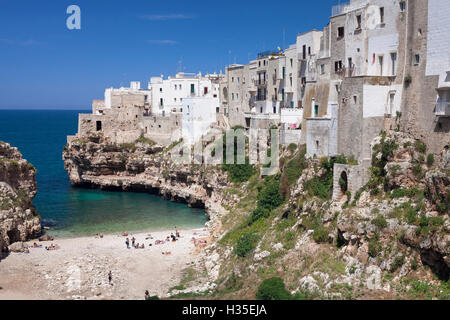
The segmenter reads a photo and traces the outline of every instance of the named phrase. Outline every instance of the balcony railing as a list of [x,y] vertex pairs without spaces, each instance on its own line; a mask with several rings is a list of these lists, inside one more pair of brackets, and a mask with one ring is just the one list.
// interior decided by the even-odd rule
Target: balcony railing
[[262,86],[267,84],[267,81],[263,79],[258,79],[254,80],[254,82],[255,86]]
[[436,108],[435,112],[436,116],[441,117],[450,117],[450,102],[441,102],[436,104]]

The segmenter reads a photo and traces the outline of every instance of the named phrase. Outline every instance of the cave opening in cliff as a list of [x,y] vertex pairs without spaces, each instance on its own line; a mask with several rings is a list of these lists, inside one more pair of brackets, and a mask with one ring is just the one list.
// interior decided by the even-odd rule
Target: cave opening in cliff
[[7,230],[7,235],[10,241],[10,244],[17,242],[21,240],[20,235],[20,234],[19,230],[15,229],[13,229],[8,231]]

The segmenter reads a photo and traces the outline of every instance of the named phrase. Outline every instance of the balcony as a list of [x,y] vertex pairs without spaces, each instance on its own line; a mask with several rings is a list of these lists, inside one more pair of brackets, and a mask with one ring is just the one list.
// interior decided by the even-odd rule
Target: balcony
[[257,86],[265,86],[267,83],[268,82],[264,79],[258,79],[254,80],[254,85]]
[[436,104],[435,115],[438,117],[450,117],[450,102],[440,102]]

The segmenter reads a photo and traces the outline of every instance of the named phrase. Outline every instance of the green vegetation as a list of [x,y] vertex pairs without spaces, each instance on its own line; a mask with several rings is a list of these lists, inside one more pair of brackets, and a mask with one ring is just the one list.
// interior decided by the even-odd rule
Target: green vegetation
[[277,277],[273,277],[265,280],[261,283],[256,294],[256,299],[261,300],[289,300],[292,298],[290,293],[288,292],[282,279]]
[[256,170],[253,166],[248,163],[249,161],[247,157],[246,159],[246,163],[244,164],[230,164],[232,165],[226,164],[222,165],[223,170],[227,172],[228,174],[229,180],[234,183],[240,183],[248,181],[256,172]]
[[326,171],[323,175],[319,177],[316,176],[310,180],[305,183],[304,188],[309,196],[315,196],[321,199],[326,200],[330,199],[332,194],[333,182],[333,169],[335,163],[342,164],[349,164],[345,156],[340,155],[335,157],[329,158],[321,158],[321,167]]
[[14,167],[19,167],[19,162],[15,160],[10,160],[10,164]]
[[136,140],[136,143],[143,143],[151,145],[151,146],[156,144],[157,143],[152,140],[145,137],[144,138],[144,134],[143,136],[142,134],[140,138]]
[[305,158],[306,152],[306,147],[302,146],[297,154],[291,159],[287,161],[282,170],[282,185],[283,192],[286,196],[290,187],[297,182],[303,171],[307,167],[307,163]]
[[[233,143],[234,151],[234,164],[222,164],[222,170],[228,173],[228,177],[231,182],[236,183],[242,183],[248,181],[253,175],[257,173],[257,171],[254,166],[249,164],[249,159],[246,155],[244,164],[237,164],[237,157],[238,153],[237,146],[238,142],[237,141],[237,137],[234,137],[234,145]],[[227,157],[226,156],[227,145],[226,144],[226,133],[223,136],[223,157],[224,161]],[[244,144],[248,144],[247,138]]]
[[234,249],[235,254],[240,257],[246,257],[256,246],[258,239],[259,241],[259,236],[253,233],[247,232],[249,233],[244,233],[237,242],[236,246]]
[[420,201],[423,200],[424,196],[424,190],[419,189],[416,187],[414,187],[410,189],[402,189],[404,188],[395,189],[390,193],[389,197],[392,199],[406,197],[412,198],[416,199]]
[[379,234],[377,231],[374,236],[368,241],[368,253],[370,257],[377,257],[378,255],[381,251],[382,247],[379,241]]
[[292,153],[296,151],[298,146],[296,145],[298,144],[292,143],[286,148]]
[[330,241],[329,234],[331,230],[324,226],[322,222],[321,215],[322,217],[322,212],[317,213],[319,214],[312,214],[312,213],[304,218],[303,219],[302,225],[308,230],[313,230],[313,239],[318,243],[329,243]]
[[[374,146],[373,150],[372,163],[372,167],[369,168],[370,174],[370,179],[367,186],[371,191],[371,195],[377,195],[379,192],[379,186],[382,185],[384,186],[386,182],[386,174],[385,167],[387,163],[389,158],[393,156],[393,152],[398,149],[398,145],[396,144],[394,140],[386,140],[386,132],[381,133],[382,138],[380,143]],[[378,155],[381,153],[381,156]]]
[[173,149],[176,146],[183,142],[183,138],[182,138],[178,141],[176,141],[169,145],[165,150],[165,151],[169,151]]
[[416,140],[414,144],[414,146],[416,150],[417,151],[423,154],[425,154],[427,150],[427,148],[426,144],[422,141],[420,140]]
[[427,159],[427,165],[428,167],[432,167],[434,163],[435,159],[434,160],[434,155],[432,154],[428,154]]
[[410,75],[406,75],[408,76],[405,76],[404,83],[406,87],[410,87],[409,86],[412,82],[412,77]]
[[387,227],[387,222],[385,218],[381,214],[377,214],[379,215],[374,219],[373,218],[372,222],[379,230],[381,230]]
[[251,224],[258,220],[269,216],[272,210],[280,206],[283,202],[282,197],[280,191],[280,174],[275,176],[269,176],[264,179],[263,187],[259,188],[259,193],[257,197],[257,207],[252,213],[249,222]]
[[399,256],[395,258],[391,266],[390,271],[393,272],[397,271],[398,269],[402,267],[405,261],[405,260],[404,256]]

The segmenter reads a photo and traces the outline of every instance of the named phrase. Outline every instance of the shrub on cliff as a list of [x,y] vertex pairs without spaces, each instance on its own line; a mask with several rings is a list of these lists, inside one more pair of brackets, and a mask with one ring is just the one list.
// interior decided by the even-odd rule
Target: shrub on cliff
[[244,233],[239,239],[234,249],[235,254],[240,257],[246,257],[255,247],[259,238],[256,234],[248,232],[249,233]]
[[228,177],[231,182],[236,183],[240,183],[248,181],[256,172],[256,170],[252,165],[248,164],[248,159],[246,159],[246,163],[244,164],[223,164],[222,169],[228,173]]
[[290,293],[288,292],[282,279],[278,277],[274,277],[265,280],[261,283],[256,294],[256,299],[261,300],[289,300],[292,298]]
[[269,210],[273,210],[282,204],[282,199],[280,191],[280,175],[272,176],[266,178],[264,182],[265,186],[259,194],[258,197],[258,207],[264,208]]

